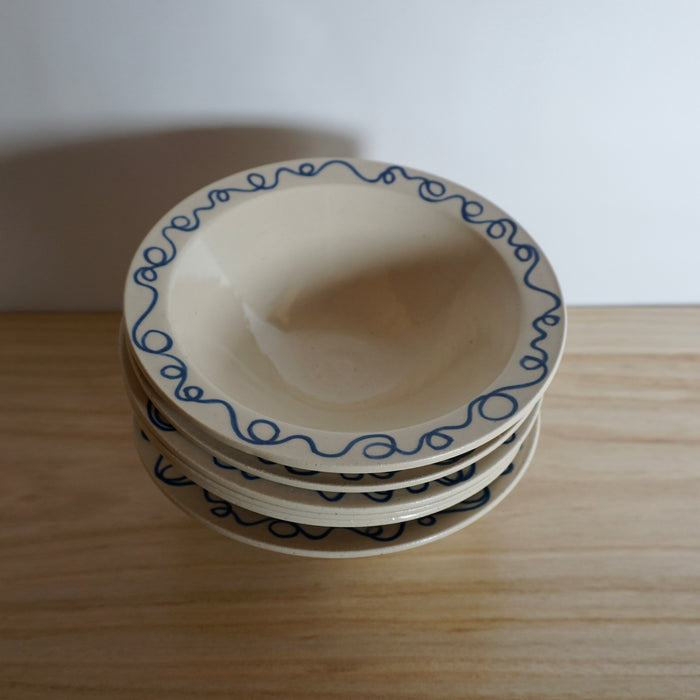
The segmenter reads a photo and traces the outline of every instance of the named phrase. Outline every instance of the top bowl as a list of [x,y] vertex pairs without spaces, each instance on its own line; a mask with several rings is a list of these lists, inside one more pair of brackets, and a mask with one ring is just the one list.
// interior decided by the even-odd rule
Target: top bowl
[[225,178],[188,197],[160,220],[140,245],[129,269],[124,298],[125,319],[137,360],[157,391],[211,434],[234,447],[291,466],[337,470],[365,465],[375,472],[379,464],[397,468],[423,465],[471,449],[511,426],[540,397],[554,373],[564,345],[565,315],[559,287],[550,265],[530,236],[500,209],[463,187],[405,167],[361,160],[315,159],[272,164]]

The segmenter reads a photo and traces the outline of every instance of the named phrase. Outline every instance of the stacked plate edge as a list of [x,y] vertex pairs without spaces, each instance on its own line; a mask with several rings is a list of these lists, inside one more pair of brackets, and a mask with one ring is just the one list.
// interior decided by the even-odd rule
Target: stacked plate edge
[[[361,556],[417,546],[464,527],[490,510],[513,488],[531,461],[539,432],[539,406],[564,350],[565,313],[555,275],[534,242],[514,221],[467,189],[403,167],[369,162],[318,159],[265,166],[211,185],[178,205],[154,227],[136,253],[126,284],[124,330],[120,343],[127,389],[134,411],[136,443],[144,464],[164,492],[195,518],[236,539],[284,552],[320,556]],[[269,253],[271,239],[285,255],[289,271]],[[246,252],[246,266],[225,262]],[[325,245],[320,267],[310,253]]]

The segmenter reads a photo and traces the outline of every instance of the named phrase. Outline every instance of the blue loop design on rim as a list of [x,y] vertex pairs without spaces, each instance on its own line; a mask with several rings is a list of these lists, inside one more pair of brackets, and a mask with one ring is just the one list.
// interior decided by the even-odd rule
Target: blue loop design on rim
[[[183,486],[192,486],[196,484],[186,476],[180,473],[161,455],[159,455],[155,463],[153,468],[155,476],[161,481],[167,485],[180,487]],[[169,472],[174,469],[176,473],[176,476],[171,476]],[[143,434],[144,438],[148,438]]]
[[[231,430],[238,440],[251,446],[272,447],[294,442],[305,443],[312,454],[327,459],[341,458],[358,448],[367,460],[381,461],[398,454],[408,457],[418,454],[427,447],[436,453],[447,449],[454,441],[452,434],[458,433],[472,424],[476,412],[482,419],[495,422],[504,421],[517,413],[519,405],[515,392],[533,387],[544,381],[550,373],[550,355],[541,345],[549,337],[548,330],[561,322],[562,300],[556,292],[537,285],[533,280],[533,274],[541,262],[541,256],[535,246],[517,241],[518,225],[511,219],[504,217],[496,219],[481,218],[486,207],[480,202],[468,199],[462,194],[449,194],[447,185],[437,180],[420,175],[410,175],[403,166],[389,165],[375,177],[365,176],[353,163],[340,159],[331,159],[318,164],[306,162],[295,167],[280,165],[269,179],[261,173],[251,172],[246,177],[249,188],[211,189],[206,196],[206,204],[194,208],[189,215],[180,214],[172,217],[169,223],[160,230],[163,246],[150,246],[142,252],[144,264],[136,269],[132,276],[133,282],[151,293],[150,301],[133,325],[130,332],[132,344],[142,352],[163,357],[169,362],[160,375],[174,382],[173,395],[178,401],[220,406],[227,412]],[[247,194],[274,190],[284,178],[313,178],[332,167],[342,167],[366,184],[390,186],[399,179],[416,183],[418,196],[426,202],[440,204],[454,200],[459,201],[461,216],[465,222],[483,227],[487,237],[508,247],[518,262],[526,266],[522,274],[522,280],[527,288],[549,299],[552,305],[530,322],[534,334],[529,344],[531,353],[519,359],[519,367],[534,376],[528,381],[501,387],[490,393],[477,396],[465,408],[464,419],[458,423],[442,426],[421,435],[413,445],[402,446],[389,434],[375,433],[357,436],[335,451],[322,450],[312,437],[303,433],[283,434],[281,428],[272,420],[260,418],[253,420],[246,426],[241,425],[236,409],[225,399],[207,397],[202,387],[187,385],[188,371],[186,362],[171,352],[173,341],[169,334],[159,329],[143,329],[150,314],[156,307],[160,298],[158,290],[154,285],[158,278],[158,270],[172,263],[177,255],[177,247],[171,236],[173,232],[194,232],[200,227],[203,215],[213,210],[219,204],[228,202],[232,194]],[[505,409],[493,412],[494,398],[505,400]]]
[[174,432],[175,430],[174,426],[167,421],[149,399],[147,402],[147,415],[152,425],[162,432]]

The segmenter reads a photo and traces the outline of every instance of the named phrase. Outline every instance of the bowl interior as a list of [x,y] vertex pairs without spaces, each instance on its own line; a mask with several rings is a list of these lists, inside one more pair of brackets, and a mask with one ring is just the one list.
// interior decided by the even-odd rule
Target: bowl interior
[[515,280],[496,250],[460,217],[458,207],[431,204],[404,193],[345,184],[324,184],[311,188],[295,187],[265,194],[219,212],[183,247],[171,273],[167,316],[189,364],[235,402],[273,420],[330,431],[381,431],[416,425],[455,410],[493,383],[510,359],[520,328],[521,302]]

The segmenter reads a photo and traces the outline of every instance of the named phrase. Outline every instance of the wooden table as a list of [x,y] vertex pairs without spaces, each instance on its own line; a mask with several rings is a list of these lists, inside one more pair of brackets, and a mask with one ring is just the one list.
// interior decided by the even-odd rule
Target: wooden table
[[2,454],[0,596],[0,698],[211,698],[635,698],[700,698],[700,308],[571,309],[568,349],[545,405],[541,441],[530,471],[503,504],[473,526],[431,545],[393,555],[355,560],[315,560],[271,553],[228,540],[190,520],[160,494],[141,467],[132,444],[129,410],[122,388],[116,352],[117,314],[6,315],[0,318],[0,423]]

